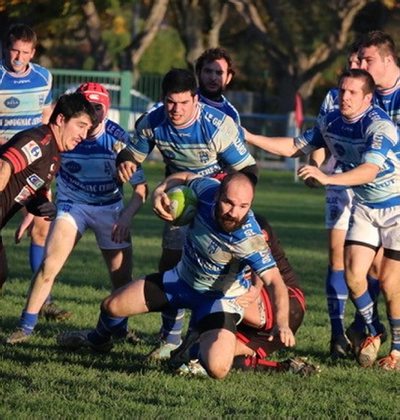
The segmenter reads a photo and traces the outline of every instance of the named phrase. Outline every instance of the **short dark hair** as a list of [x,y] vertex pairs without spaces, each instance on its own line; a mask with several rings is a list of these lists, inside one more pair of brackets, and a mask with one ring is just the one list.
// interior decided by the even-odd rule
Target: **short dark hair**
[[92,104],[87,100],[83,94],[75,92],[76,93],[66,94],[62,95],[58,100],[50,117],[49,122],[51,123],[55,123],[58,115],[61,114],[65,117],[66,121],[68,121],[72,118],[76,118],[84,114],[88,115],[91,120],[93,126],[97,125],[98,122],[95,110]]
[[195,66],[195,70],[197,75],[199,75],[205,63],[214,62],[212,61],[223,59],[227,62],[228,68],[228,74],[235,75],[235,71],[234,71],[231,57],[225,49],[218,47],[216,48],[211,48],[206,50],[200,55],[196,61]]
[[383,57],[388,55],[392,55],[396,62],[398,58],[395,43],[393,39],[389,34],[378,30],[374,30],[376,31],[371,31],[364,35],[361,40],[360,48],[364,48],[373,46],[377,47],[382,58]]
[[363,90],[364,94],[374,93],[376,86],[373,78],[370,74],[370,73],[363,69],[348,69],[344,71],[343,71],[339,78],[338,84],[340,88],[343,79],[348,77],[357,79],[361,79],[364,81]]
[[190,91],[193,97],[196,94],[197,88],[196,78],[192,72],[186,69],[174,68],[167,72],[162,81],[162,95],[164,99],[167,96],[172,93],[180,93]]
[[20,41],[32,43],[34,49],[37,44],[37,36],[34,30],[29,26],[25,24],[15,24],[10,27],[5,38],[5,44],[6,48],[10,48],[13,42],[20,40]]

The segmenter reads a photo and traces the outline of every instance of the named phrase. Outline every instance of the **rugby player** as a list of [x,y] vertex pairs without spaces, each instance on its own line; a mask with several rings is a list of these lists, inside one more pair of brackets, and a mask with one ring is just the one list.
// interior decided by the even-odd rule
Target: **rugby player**
[[[27,341],[32,334],[38,319],[38,312],[52,288],[56,277],[62,268],[71,252],[87,229],[91,229],[95,234],[97,243],[101,251],[107,267],[113,289],[117,289],[131,280],[132,270],[132,250],[130,230],[132,218],[144,203],[147,193],[147,185],[144,178],[143,170],[139,167],[130,181],[132,188],[132,197],[125,208],[121,189],[116,179],[116,169],[115,162],[118,152],[125,147],[129,141],[129,135],[116,123],[106,118],[110,105],[110,94],[101,84],[90,82],[82,84],[77,90],[94,106],[99,123],[89,134],[87,138],[71,151],[67,151],[61,154],[61,167],[57,177],[57,205],[58,211],[49,236],[42,265],[34,277],[25,308],[21,315],[17,329],[7,338],[7,343],[12,344]],[[127,317],[124,334],[128,334]]]
[[312,177],[323,185],[337,185],[352,186],[355,195],[355,199],[345,243],[345,272],[351,298],[367,326],[369,334],[363,342],[356,358],[362,367],[368,367],[373,365],[378,356],[381,340],[379,325],[373,317],[373,301],[367,289],[367,274],[377,250],[382,244],[384,254],[382,260],[380,277],[379,281],[386,301],[392,337],[390,354],[378,363],[384,369],[399,369],[400,349],[399,331],[400,327],[400,285],[397,279],[397,273],[400,268],[399,260],[400,244],[397,240],[396,225],[400,219],[399,176],[399,162],[396,154],[399,146],[398,131],[388,115],[379,107],[371,104],[375,88],[374,80],[366,70],[354,69],[342,73],[339,84],[339,109],[328,113],[316,126],[297,138],[271,138],[253,135],[248,141],[271,153],[287,156],[293,156],[310,153],[315,148],[327,146],[341,166],[343,172],[329,175],[323,173],[315,166],[307,165],[299,170],[299,175],[305,179]]
[[[51,92],[52,78],[51,73],[39,64],[30,63],[34,56],[37,43],[37,35],[30,27],[24,24],[15,24],[9,28],[4,41],[4,57],[0,64],[0,144],[4,144],[18,132],[47,123],[52,110],[52,96]],[[27,225],[30,225],[30,240],[29,257],[32,274],[38,269],[43,257],[45,241],[49,230],[49,222],[42,217],[32,216],[25,219],[15,234],[16,242],[20,242]],[[57,316],[57,309],[49,298],[48,303],[43,309],[44,314]],[[0,277],[4,283],[6,267],[0,265]]]
[[178,172],[167,178],[155,191],[153,197],[153,210],[165,220],[173,221],[169,211],[169,200],[165,192],[174,186],[184,183],[194,190],[198,200],[197,213],[188,229],[182,257],[178,265],[168,272],[152,274],[131,283],[115,292],[104,300],[97,328],[88,334],[79,332],[65,333],[59,337],[59,344],[73,349],[88,346],[96,350],[109,350],[112,344],[111,335],[120,328],[122,317],[160,310],[170,307],[191,309],[193,318],[200,331],[199,345],[200,349],[200,364],[212,378],[222,379],[227,375],[232,365],[236,346],[236,325],[243,314],[243,308],[236,300],[249,290],[251,284],[245,277],[246,266],[250,267],[266,285],[270,285],[273,290],[273,301],[276,306],[276,323],[270,332],[271,337],[277,336],[285,346],[293,346],[296,340],[289,326],[289,303],[288,292],[258,224],[250,208],[254,197],[254,184],[246,174],[234,173],[225,177],[222,183],[209,177],[204,178],[189,172]]
[[[48,198],[49,185],[60,167],[60,153],[71,150],[81,142],[87,135],[88,130],[97,123],[95,112],[90,103],[80,94],[60,96],[48,124],[19,132],[0,148],[0,230],[24,206],[34,214],[49,220],[54,219],[56,212],[56,207]],[[7,265],[5,249],[0,238],[0,264],[5,274]],[[7,277],[3,275],[0,279],[0,288]]]

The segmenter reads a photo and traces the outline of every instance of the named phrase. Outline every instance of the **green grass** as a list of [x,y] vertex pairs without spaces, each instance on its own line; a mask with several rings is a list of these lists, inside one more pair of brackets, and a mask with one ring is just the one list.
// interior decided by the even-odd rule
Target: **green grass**
[[[326,233],[323,226],[324,190],[309,190],[300,183],[295,185],[292,173],[266,171],[262,173],[254,208],[257,212],[266,215],[277,231],[292,264],[298,273],[307,296],[308,308],[304,323],[297,334],[297,349],[276,354],[277,359],[295,355],[306,356],[321,366],[322,372],[318,376],[303,378],[287,374],[240,373],[232,372],[223,382],[204,379],[176,377],[164,364],[147,361],[145,357],[155,343],[159,322],[159,314],[143,315],[130,319],[130,326],[136,329],[144,340],[140,345],[117,344],[109,355],[98,355],[88,352],[66,353],[58,347],[54,338],[60,331],[94,327],[100,302],[108,293],[109,283],[106,271],[92,234],[86,234],[63,270],[54,289],[54,296],[60,305],[74,312],[74,317],[64,324],[40,321],[34,338],[26,344],[11,347],[2,343],[15,326],[24,304],[30,276],[27,259],[28,240],[17,246],[12,244],[16,219],[2,232],[8,253],[11,272],[5,293],[0,299],[0,418],[133,418],[176,418],[266,417],[359,418],[395,418],[400,416],[400,374],[371,369],[362,369],[352,360],[333,365],[328,357],[329,332],[324,289],[324,282],[327,258],[326,249]],[[134,275],[138,276],[155,271],[160,253],[160,235],[162,224],[152,213],[148,202],[133,222],[134,240]],[[148,163],[146,168],[151,187],[162,178],[161,165]],[[347,319],[348,323],[353,310],[349,304]],[[387,342],[382,349],[382,355],[389,351]]]

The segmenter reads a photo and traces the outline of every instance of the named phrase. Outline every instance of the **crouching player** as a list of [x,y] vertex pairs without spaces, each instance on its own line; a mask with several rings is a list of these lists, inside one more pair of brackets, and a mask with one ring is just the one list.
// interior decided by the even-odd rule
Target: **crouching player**
[[200,367],[212,377],[222,379],[229,373],[235,355],[236,341],[236,325],[243,315],[243,308],[236,300],[249,291],[250,283],[243,277],[248,266],[260,277],[263,282],[273,288],[273,303],[276,307],[276,323],[270,332],[272,337],[276,335],[285,346],[292,346],[296,343],[288,321],[289,305],[288,292],[250,207],[254,197],[254,185],[248,176],[242,173],[234,173],[225,177],[221,184],[216,179],[202,178],[189,172],[180,172],[170,176],[154,191],[153,206],[157,214],[167,220],[173,220],[169,210],[169,201],[165,192],[174,186],[184,183],[193,189],[198,198],[197,213],[189,226],[181,260],[175,268],[166,272],[149,275],[117,290],[104,301],[97,328],[86,335],[69,333],[59,337],[59,343],[65,347],[74,348],[88,346],[94,349],[104,350],[111,347],[111,338],[121,324],[123,317],[153,311],[160,311],[170,308],[191,308],[195,324],[199,326],[199,355]]
[[[267,360],[272,353],[287,346],[272,332],[277,322],[277,313],[273,298],[271,287],[264,285],[259,276],[253,275],[253,282],[255,287],[250,289],[248,293],[237,299],[238,303],[245,307],[242,323],[237,324],[235,357],[233,363],[234,368],[243,370],[282,371],[290,371],[304,375],[310,374],[318,371],[318,367],[313,366],[300,358],[289,359],[282,362]],[[299,286],[297,277],[285,254],[277,236],[270,225],[264,217],[256,215],[256,219],[261,228],[266,242],[279,270],[281,276],[288,290],[289,300],[289,326],[294,335],[303,321],[305,310],[305,300],[303,292]],[[183,374],[196,372],[198,347],[196,343],[198,336],[191,322],[187,336],[181,346],[176,350],[172,352],[169,364]]]

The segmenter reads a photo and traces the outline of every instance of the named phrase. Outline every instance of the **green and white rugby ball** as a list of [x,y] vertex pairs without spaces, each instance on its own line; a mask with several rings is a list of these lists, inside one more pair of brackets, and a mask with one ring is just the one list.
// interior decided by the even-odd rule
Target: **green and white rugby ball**
[[170,211],[174,219],[172,223],[175,225],[180,226],[188,224],[191,222],[195,215],[197,210],[197,198],[194,192],[188,187],[184,185],[180,185],[172,188],[167,191],[167,194],[170,200]]

